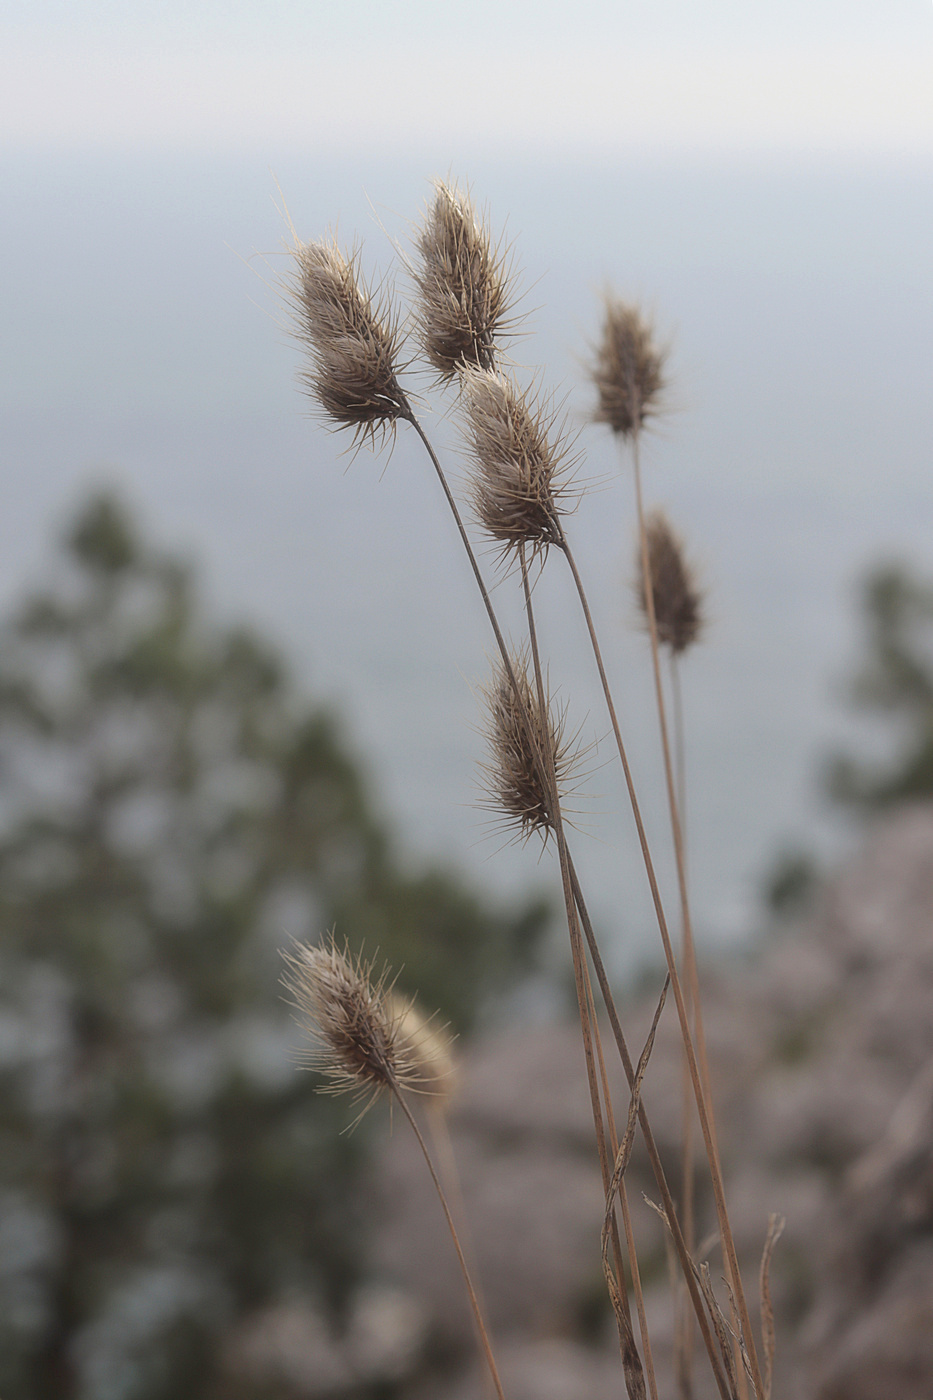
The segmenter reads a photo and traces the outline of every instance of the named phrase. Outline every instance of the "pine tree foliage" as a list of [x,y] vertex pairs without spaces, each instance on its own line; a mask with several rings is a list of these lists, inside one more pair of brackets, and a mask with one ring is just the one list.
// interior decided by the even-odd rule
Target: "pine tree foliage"
[[353,1277],[354,1166],[365,1150],[364,1135],[340,1136],[342,1107],[312,1094],[312,1078],[295,1073],[293,1026],[279,986],[281,946],[335,926],[353,945],[381,951],[458,1029],[466,1029],[482,1000],[526,965],[544,924],[540,908],[506,918],[441,873],[405,876],[329,715],[300,704],[276,655],[245,630],[219,631],[203,621],[189,570],[144,545],[120,504],[106,496],[91,501],[73,525],[51,586],[25,604],[0,632],[0,1394],[7,1400],[158,1400],[181,1396],[221,1397],[225,1339],[267,1302],[302,1291],[336,1308]]
[[886,764],[868,763],[851,756],[836,756],[827,766],[826,785],[833,798],[858,808],[882,808],[907,800],[933,797],[933,587],[897,564],[873,570],[864,583],[862,606],[866,655],[850,686],[850,697],[855,708],[885,720],[892,736],[892,756]]

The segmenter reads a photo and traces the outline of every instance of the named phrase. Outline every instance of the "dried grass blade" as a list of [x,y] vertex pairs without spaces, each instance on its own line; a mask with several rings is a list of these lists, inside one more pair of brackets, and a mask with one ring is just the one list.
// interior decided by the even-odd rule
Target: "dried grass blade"
[[698,1282],[703,1293],[716,1335],[732,1396],[737,1398],[736,1379],[732,1341],[734,1335],[716,1298],[712,1286],[708,1264],[704,1263],[700,1267],[695,1266]]
[[637,1370],[631,1365],[631,1357],[638,1359],[631,1324],[622,1304],[622,1300],[609,1258],[612,1236],[615,1203],[630,1159],[634,1143],[642,1083],[653,1047],[657,1029],[671,979],[666,977],[648,1036],[637,1065],[631,1096],[627,1125],[617,1153],[607,1195],[606,1209],[601,1236],[602,1266],[619,1329],[623,1366],[630,1396],[645,1395],[644,1380],[639,1360]]
[[[738,1400],[736,1388],[736,1376],[733,1355],[732,1339],[734,1335],[717,1301],[710,1281],[708,1264],[698,1266],[695,1260],[691,1260],[693,1274],[704,1299],[708,1313],[712,1323],[723,1367],[730,1400]],[[662,1206],[645,1195],[644,1201],[660,1218],[669,1232],[673,1234],[670,1218]]]
[[767,1234],[763,1250],[760,1271],[760,1299],[763,1348],[765,1361],[764,1386],[764,1400],[771,1400],[774,1359],[776,1344],[773,1307],[770,1290],[770,1267],[774,1249],[783,1232],[786,1222],[784,1217],[773,1212],[769,1217]]

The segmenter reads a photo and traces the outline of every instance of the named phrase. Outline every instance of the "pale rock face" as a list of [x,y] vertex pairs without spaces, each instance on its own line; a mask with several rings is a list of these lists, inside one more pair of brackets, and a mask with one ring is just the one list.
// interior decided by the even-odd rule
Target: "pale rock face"
[[[861,852],[825,887],[807,923],[771,935],[754,956],[702,972],[705,1018],[732,1219],[752,1299],[769,1211],[784,1212],[788,1225],[774,1257],[772,1284],[779,1335],[773,1400],[921,1400],[933,1387],[933,807],[914,807],[889,815],[870,832]],[[616,1400],[623,1391],[617,1344],[598,1263],[602,1198],[578,1028],[562,1026],[513,1027],[473,1045],[463,1054],[447,1125],[423,1108],[420,1114],[444,1170],[467,1256],[475,1260],[507,1397],[516,1400]],[[322,1333],[319,1321],[282,1314],[244,1343],[244,1361],[275,1342],[298,1397],[352,1395],[372,1375],[391,1380],[401,1400],[479,1400],[489,1394],[452,1250],[416,1144],[397,1115],[372,1174],[371,1293],[361,1295],[355,1322],[339,1341]],[[627,1183],[638,1233],[661,1396],[676,1394],[671,1368],[672,1325],[663,1240],[641,1193],[657,1196],[642,1153],[635,1153]],[[644,1099],[672,1182],[678,1182],[682,1072],[676,1023],[667,1009],[644,1086]],[[623,1022],[636,1055],[654,1008],[648,997],[624,1007]],[[712,1385],[698,1356],[695,1400],[712,1400]],[[713,1225],[707,1190],[699,1194],[700,1237]],[[302,1332],[318,1361],[302,1371],[297,1340]],[[620,1074],[610,1069],[621,1119],[628,1105]],[[714,1248],[708,1258],[716,1282],[722,1267]]]

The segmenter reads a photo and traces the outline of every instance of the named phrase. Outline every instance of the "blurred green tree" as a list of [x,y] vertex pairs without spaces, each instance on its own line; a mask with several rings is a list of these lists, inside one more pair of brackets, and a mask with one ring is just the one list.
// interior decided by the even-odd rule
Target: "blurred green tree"
[[846,755],[836,755],[827,763],[826,786],[833,799],[858,809],[877,809],[908,800],[933,796],[933,587],[896,563],[875,569],[863,584],[862,609],[865,631],[865,657],[850,686],[850,699],[857,709],[886,718],[894,736],[894,751],[889,762],[870,764]]
[[529,965],[546,919],[539,905],[512,916],[496,913],[443,873],[405,876],[330,717],[300,704],[276,655],[248,632],[212,630],[200,614],[189,570],[143,545],[121,505],[104,495],[87,505],[69,532],[54,584],[19,610],[0,634],[0,1391],[5,1400],[159,1400],[222,1395],[218,1354],[242,1320],[274,1299],[303,1291],[337,1309],[353,1277],[354,1169],[365,1149],[362,1135],[340,1136],[347,1108],[310,1096],[311,1080],[295,1072],[294,1031],[278,985],[282,943],[330,928],[401,965],[406,986],[465,1031],[484,1000]]

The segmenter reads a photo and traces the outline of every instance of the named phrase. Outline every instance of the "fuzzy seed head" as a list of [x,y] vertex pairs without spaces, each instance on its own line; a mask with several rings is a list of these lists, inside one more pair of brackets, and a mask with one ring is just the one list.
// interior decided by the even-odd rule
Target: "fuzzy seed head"
[[466,193],[439,181],[435,184],[435,197],[415,242],[420,261],[413,274],[419,295],[418,326],[424,353],[443,381],[453,378],[464,365],[490,370],[495,366],[496,337],[507,327],[511,301],[507,270]]
[[315,1045],[305,1061],[325,1077],[327,1093],[352,1093],[356,1101],[364,1101],[364,1112],[383,1091],[397,1092],[411,1084],[411,1065],[399,1043],[398,1024],[387,1004],[387,972],[373,978],[373,965],[354,958],[330,937],[316,946],[300,945],[285,955],[288,969],[283,981],[294,1006],[298,1009]]
[[333,241],[299,243],[293,251],[298,269],[289,289],[296,320],[296,334],[310,354],[310,365],[300,373],[303,384],[337,426],[352,428],[356,440],[368,440],[374,445],[377,432],[390,430],[398,419],[410,416],[410,407],[396,375],[401,341],[396,320],[387,309],[376,304],[359,277],[357,252],[346,257]]
[[593,421],[608,424],[613,432],[624,437],[633,437],[643,428],[647,420],[659,411],[658,399],[665,386],[664,368],[665,356],[655,343],[653,330],[638,308],[607,294],[605,298],[602,338],[596,348],[591,373],[598,397]]
[[553,806],[549,784],[542,772],[542,765],[550,752],[554,763],[559,799],[574,762],[565,734],[565,717],[562,713],[554,714],[549,699],[545,711],[541,709],[536,688],[529,674],[525,656],[512,657],[512,668],[517,684],[517,691],[503,663],[499,663],[485,695],[487,710],[487,736],[491,756],[484,769],[488,803],[524,841],[537,831],[545,841],[554,829]]
[[537,405],[504,374],[474,368],[461,372],[462,405],[475,464],[472,501],[482,527],[508,551],[527,546],[534,553],[545,552],[550,545],[559,545],[562,539],[558,504],[566,489],[562,479],[567,453],[553,422],[545,420]]
[[[655,511],[646,520],[649,565],[658,641],[668,646],[675,655],[683,652],[696,641],[702,628],[702,595],[690,566],[686,560],[682,544],[662,511]],[[646,618],[648,614],[640,549],[637,564],[637,591],[641,610]]]
[[450,1037],[445,1028],[436,1024],[434,1018],[426,1017],[415,1002],[392,992],[387,999],[387,1010],[393,1021],[397,1046],[410,1070],[410,1085],[444,1106],[454,1090],[455,1068]]

